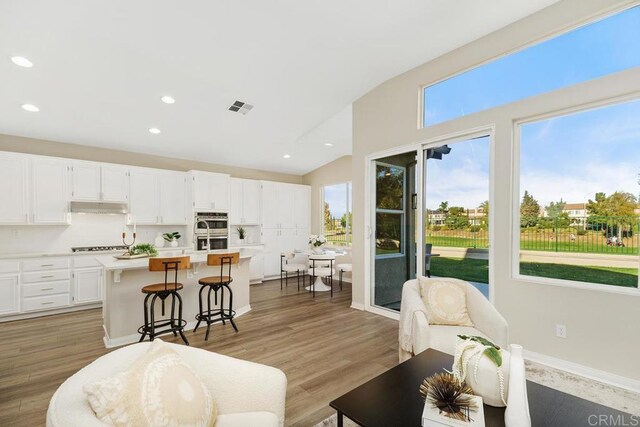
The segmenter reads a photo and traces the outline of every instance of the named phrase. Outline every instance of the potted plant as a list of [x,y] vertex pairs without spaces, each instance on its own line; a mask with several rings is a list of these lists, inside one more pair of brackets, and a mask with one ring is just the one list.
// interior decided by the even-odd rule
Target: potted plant
[[145,254],[152,257],[157,255],[158,254],[156,248],[151,244],[146,243],[142,243],[130,247],[129,251],[131,256],[132,255],[140,255]]
[[247,233],[243,226],[239,225],[241,226],[237,226],[236,228],[237,234],[238,232],[239,241],[241,244],[245,242],[245,240]]
[[312,247],[313,252],[319,254],[323,252],[322,248],[321,248],[327,241],[324,235],[310,235],[309,239],[309,243]]
[[177,247],[178,245],[178,239],[182,237],[181,236],[179,232],[172,232],[168,233],[163,233],[163,237],[165,241],[170,242],[170,246],[173,247]]

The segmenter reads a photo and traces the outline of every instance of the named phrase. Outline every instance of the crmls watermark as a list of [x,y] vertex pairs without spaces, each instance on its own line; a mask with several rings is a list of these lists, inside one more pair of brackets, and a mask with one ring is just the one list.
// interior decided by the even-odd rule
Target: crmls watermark
[[640,416],[636,415],[607,415],[603,414],[599,415],[593,414],[588,417],[588,426],[602,426],[633,427],[640,426]]

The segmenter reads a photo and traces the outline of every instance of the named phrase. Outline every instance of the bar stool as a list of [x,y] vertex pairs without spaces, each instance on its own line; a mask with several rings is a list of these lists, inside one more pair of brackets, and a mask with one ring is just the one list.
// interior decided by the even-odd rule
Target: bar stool
[[[137,330],[141,335],[139,342],[143,341],[148,334],[151,342],[161,334],[172,333],[175,337],[179,333],[186,345],[190,345],[183,332],[187,322],[182,317],[182,299],[178,291],[183,288],[183,284],[177,282],[178,271],[190,268],[190,258],[186,256],[184,257],[162,258],[149,258],[149,271],[164,271],[164,283],[151,284],[143,287],[141,291],[146,295],[144,302],[144,324]],[[157,298],[160,298],[162,303],[162,319],[156,320],[155,315],[155,303]],[[171,313],[169,319],[165,318],[165,300],[171,295]],[[169,281],[169,272],[174,271],[174,276],[173,281]],[[176,299],[178,304],[178,317],[175,317]],[[149,300],[151,297],[151,302],[149,307]]]
[[[194,332],[198,329],[199,325],[204,320],[207,324],[207,328],[205,336],[205,342],[208,338],[211,324],[220,321],[225,325],[225,320],[229,320],[237,334],[238,329],[233,319],[236,313],[233,309],[233,293],[229,285],[234,280],[231,276],[231,265],[239,263],[239,252],[234,253],[212,254],[208,254],[207,259],[207,265],[212,266],[220,266],[220,276],[215,276],[203,277],[198,282],[201,286],[199,293],[199,312],[195,317],[197,321]],[[220,291],[220,304],[218,308],[211,309],[211,292],[214,291],[214,304],[218,304],[218,291]],[[207,309],[203,311],[203,292],[208,288],[207,299]],[[229,301],[227,309],[224,306],[224,289],[226,288],[229,294]],[[225,267],[227,270],[225,275]]]

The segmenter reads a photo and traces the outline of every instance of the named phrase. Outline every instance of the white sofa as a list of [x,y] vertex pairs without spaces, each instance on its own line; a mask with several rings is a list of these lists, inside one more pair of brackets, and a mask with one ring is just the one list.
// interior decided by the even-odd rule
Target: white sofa
[[[193,347],[167,343],[199,374],[212,394],[218,409],[218,416],[215,427],[229,427],[262,426],[274,427],[283,426],[284,421],[287,380],[283,372],[275,368],[233,358]],[[82,389],[83,385],[113,375],[126,369],[140,356],[147,351],[151,343],[144,342],[119,349],[99,358],[69,378],[60,386],[51,399],[47,413],[46,423],[47,427],[89,427],[106,426],[94,414]]]
[[456,336],[460,334],[482,336],[501,346],[506,348],[508,341],[508,324],[503,317],[479,290],[466,281],[466,290],[467,310],[474,327],[430,325],[426,314],[427,309],[421,298],[419,283],[417,279],[406,281],[403,287],[401,305],[400,337],[399,358],[401,362],[429,348],[453,355],[455,350]]

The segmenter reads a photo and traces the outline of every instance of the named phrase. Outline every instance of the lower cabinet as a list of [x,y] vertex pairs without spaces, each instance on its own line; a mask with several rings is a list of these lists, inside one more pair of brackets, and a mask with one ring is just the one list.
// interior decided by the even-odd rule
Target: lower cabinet
[[93,268],[91,269],[76,269],[73,274],[74,280],[74,305],[101,302],[102,300],[103,278],[103,268]]
[[17,313],[20,311],[20,299],[19,276],[17,273],[12,275],[4,275],[0,276],[0,315],[7,315]]

